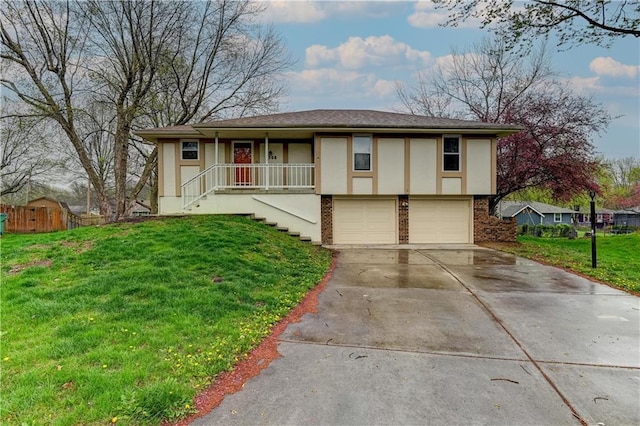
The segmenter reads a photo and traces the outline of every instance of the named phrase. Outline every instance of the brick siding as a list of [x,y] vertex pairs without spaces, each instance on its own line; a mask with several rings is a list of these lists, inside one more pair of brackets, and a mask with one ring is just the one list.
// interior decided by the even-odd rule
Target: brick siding
[[503,220],[489,214],[489,205],[488,198],[483,196],[474,197],[473,211],[474,229],[474,243],[487,242],[516,242],[516,221],[513,217],[509,220]]
[[333,229],[332,225],[333,213],[333,197],[330,195],[321,195],[321,242],[328,245],[333,244]]
[[399,244],[409,244],[409,195],[398,195],[398,220],[399,240]]

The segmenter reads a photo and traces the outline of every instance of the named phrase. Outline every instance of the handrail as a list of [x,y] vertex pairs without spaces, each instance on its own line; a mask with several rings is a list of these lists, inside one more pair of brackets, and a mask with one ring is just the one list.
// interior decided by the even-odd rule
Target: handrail
[[275,209],[283,212],[312,224],[316,224],[317,222],[316,220],[310,219],[305,217],[301,215],[290,211],[284,208],[280,207],[273,203],[259,198],[258,196],[252,196],[252,199],[269,206]]
[[217,190],[224,189],[311,189],[315,188],[314,179],[314,171],[315,165],[311,163],[298,163],[270,164],[260,163],[248,164],[225,163],[213,165],[187,181],[181,186],[183,209],[187,209],[209,194]]

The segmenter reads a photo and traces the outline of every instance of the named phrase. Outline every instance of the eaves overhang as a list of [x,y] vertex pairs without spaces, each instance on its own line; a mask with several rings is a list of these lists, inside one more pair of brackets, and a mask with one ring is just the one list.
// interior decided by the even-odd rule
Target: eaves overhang
[[326,127],[246,127],[242,128],[232,127],[218,127],[203,125],[193,125],[194,129],[207,138],[213,138],[217,137],[226,139],[231,138],[263,138],[267,135],[271,138],[311,138],[317,134],[340,134],[363,133],[386,134],[431,134],[438,133],[463,135],[467,134],[496,136],[501,137],[518,132],[521,129],[491,129],[436,127],[425,128],[393,127],[360,127],[356,126]]

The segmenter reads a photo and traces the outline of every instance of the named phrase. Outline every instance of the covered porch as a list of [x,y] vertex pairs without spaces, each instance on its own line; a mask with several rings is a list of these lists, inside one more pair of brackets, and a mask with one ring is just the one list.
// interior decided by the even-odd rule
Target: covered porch
[[223,191],[243,190],[266,191],[280,190],[313,191],[315,187],[315,163],[278,163],[274,164],[262,163],[243,164],[239,163],[219,163],[210,167],[181,185],[182,203],[184,210],[188,208],[210,194]]

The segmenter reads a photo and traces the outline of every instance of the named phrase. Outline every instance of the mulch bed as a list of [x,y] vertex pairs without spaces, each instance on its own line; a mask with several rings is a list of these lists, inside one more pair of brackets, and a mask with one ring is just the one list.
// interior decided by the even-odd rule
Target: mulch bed
[[318,295],[323,291],[332,275],[336,265],[336,256],[334,255],[329,270],[320,283],[306,294],[298,306],[294,309],[273,328],[272,333],[263,340],[255,349],[250,352],[246,358],[235,366],[231,371],[221,373],[209,387],[197,396],[194,401],[197,413],[175,424],[177,426],[186,426],[194,420],[207,414],[221,403],[225,396],[232,394],[242,389],[247,381],[251,378],[258,375],[262,369],[266,368],[273,360],[281,356],[278,351],[279,338],[289,324],[299,322],[304,314],[311,313],[317,313]]

